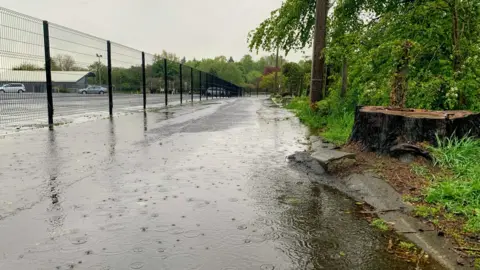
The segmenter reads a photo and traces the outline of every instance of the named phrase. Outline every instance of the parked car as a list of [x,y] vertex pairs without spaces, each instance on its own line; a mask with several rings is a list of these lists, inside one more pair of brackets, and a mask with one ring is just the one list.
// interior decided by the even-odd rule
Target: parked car
[[225,89],[217,87],[210,87],[206,90],[205,95],[208,96],[225,96],[226,93]]
[[23,84],[17,83],[11,83],[9,84],[5,84],[0,87],[0,93],[22,93],[26,92],[25,86]]
[[[175,88],[171,89],[170,87],[168,90],[168,94],[176,94],[177,92]],[[165,89],[164,88],[160,88],[160,93],[165,93]]]
[[99,86],[90,86],[88,87],[83,89],[79,89],[78,92],[78,93],[83,94],[104,94],[108,92],[107,88],[106,88]]

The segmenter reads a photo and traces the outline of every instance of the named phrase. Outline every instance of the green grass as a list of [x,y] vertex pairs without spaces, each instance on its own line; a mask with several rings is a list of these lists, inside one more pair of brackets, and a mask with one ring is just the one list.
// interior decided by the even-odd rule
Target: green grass
[[336,115],[328,115],[326,129],[323,133],[322,131],[320,135],[329,141],[339,145],[345,144],[348,140],[351,134],[354,122],[354,114],[350,112],[343,112],[345,113],[340,113]]
[[380,219],[374,219],[371,224],[373,226],[374,226],[382,231],[387,231],[389,230],[389,226],[388,225],[384,220]]
[[401,241],[399,244],[399,248],[404,250],[407,251],[415,251],[416,248],[415,244],[407,242]]
[[426,202],[442,205],[448,212],[458,215],[463,215],[468,219],[464,229],[469,232],[480,232],[480,140],[468,137],[460,139],[452,137],[442,140],[438,139],[438,146],[430,149],[435,159],[435,164],[451,171],[453,175],[445,177],[436,181],[428,191]]
[[422,205],[420,205],[415,208],[414,213],[416,216],[426,218],[432,217],[432,218],[437,216],[440,211],[441,210],[437,207],[434,207]]
[[318,130],[326,126],[326,121],[325,117],[312,110],[310,107],[308,99],[305,97],[300,98],[294,98],[287,106],[287,108],[295,112],[295,113],[302,123],[315,130]]
[[298,98],[294,98],[287,106],[287,108],[295,112],[300,121],[309,127],[315,132],[321,131],[320,135],[327,140],[338,145],[344,144],[347,142],[352,130],[354,121],[354,112],[341,112],[325,115],[311,109],[308,98],[304,97],[300,97]]

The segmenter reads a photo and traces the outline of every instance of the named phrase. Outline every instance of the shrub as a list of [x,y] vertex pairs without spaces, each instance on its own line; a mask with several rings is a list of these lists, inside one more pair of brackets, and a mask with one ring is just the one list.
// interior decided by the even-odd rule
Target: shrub
[[330,109],[329,102],[328,100],[322,100],[316,103],[316,105],[317,111],[320,115],[325,116],[329,115],[331,113]]

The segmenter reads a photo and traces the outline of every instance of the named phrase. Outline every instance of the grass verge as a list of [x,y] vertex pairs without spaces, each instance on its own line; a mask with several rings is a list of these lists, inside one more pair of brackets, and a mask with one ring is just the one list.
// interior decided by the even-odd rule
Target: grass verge
[[296,97],[287,106],[287,108],[294,112],[300,120],[303,123],[311,129],[313,133],[317,133],[327,140],[338,145],[342,145],[347,142],[352,130],[354,122],[354,112],[338,112],[329,110],[328,108],[315,110],[311,108],[308,98],[304,97]]
[[480,141],[472,138],[464,138],[460,139],[452,137],[453,138],[438,139],[438,147],[430,149],[435,159],[435,164],[440,167],[451,171],[453,174],[438,178],[434,178],[432,185],[428,190],[426,198],[426,202],[444,207],[446,211],[452,214],[464,216],[466,219],[464,230],[471,233],[480,233],[480,164],[479,160],[480,154]]

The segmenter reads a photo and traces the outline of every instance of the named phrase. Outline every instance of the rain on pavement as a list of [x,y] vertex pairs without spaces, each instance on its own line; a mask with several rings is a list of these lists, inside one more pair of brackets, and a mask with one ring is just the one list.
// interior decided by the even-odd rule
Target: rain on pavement
[[[339,192],[313,182],[306,172],[290,167],[284,157],[307,147],[302,143],[308,131],[289,113],[271,106],[266,99],[246,98],[213,101],[143,113],[138,113],[74,125],[56,127],[54,131],[44,129],[8,136],[0,140],[0,247],[0,269],[230,269],[415,269],[415,265],[401,261],[386,252],[387,238],[360,217],[347,213],[355,208],[355,202]],[[441,269],[431,265],[421,269]],[[329,179],[318,176],[318,183]]]

